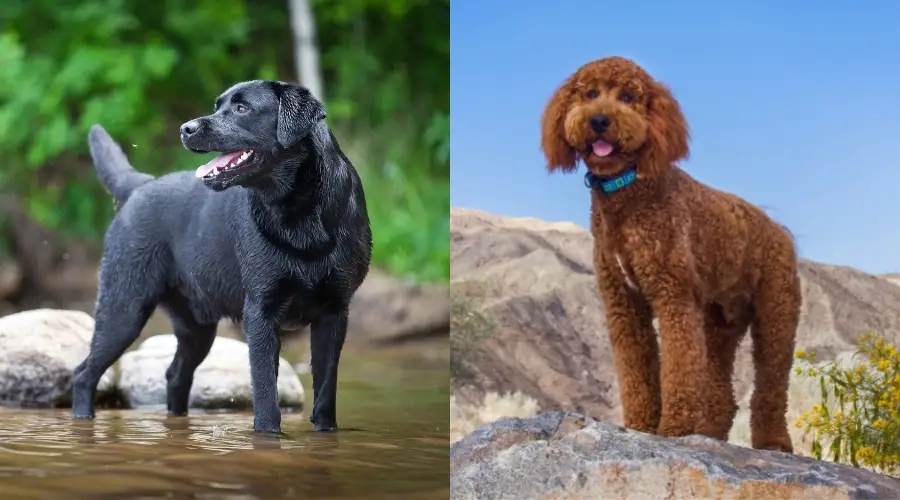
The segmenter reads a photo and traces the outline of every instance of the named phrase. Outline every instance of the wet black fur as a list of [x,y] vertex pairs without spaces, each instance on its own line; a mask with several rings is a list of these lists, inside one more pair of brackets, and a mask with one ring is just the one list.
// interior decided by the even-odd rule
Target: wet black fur
[[95,313],[96,326],[89,356],[75,369],[72,415],[77,418],[93,418],[96,387],[101,376],[137,338],[157,305],[169,315],[179,346],[167,373],[167,411],[173,415],[186,415],[194,371],[209,352],[220,318],[242,319],[250,353],[255,431],[280,432],[281,419],[276,388],[281,331],[310,324],[314,402],[310,418],[316,430],[336,430],[336,384],[339,358],[346,334],[349,302],[369,271],[372,237],[361,180],[324,121],[325,109],[305,88],[284,82],[252,81],[235,85],[217,99],[215,113],[182,125],[183,146],[196,152],[254,150],[253,160],[239,173],[201,181],[191,172],[178,172],[156,178],[133,170],[120,146],[98,124],[91,128],[88,141],[99,177],[120,208],[106,232]]

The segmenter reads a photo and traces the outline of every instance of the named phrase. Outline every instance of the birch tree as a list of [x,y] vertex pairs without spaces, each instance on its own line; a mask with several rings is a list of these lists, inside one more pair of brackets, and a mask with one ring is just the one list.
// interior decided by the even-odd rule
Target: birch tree
[[315,20],[309,0],[287,0],[294,43],[294,57],[298,83],[309,89],[314,96],[323,101],[325,96],[323,90],[321,71],[319,63],[319,51],[316,40],[316,33]]

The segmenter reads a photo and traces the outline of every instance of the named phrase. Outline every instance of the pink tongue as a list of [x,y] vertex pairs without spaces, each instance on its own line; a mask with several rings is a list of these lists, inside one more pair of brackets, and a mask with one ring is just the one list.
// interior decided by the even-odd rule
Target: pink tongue
[[604,157],[612,153],[613,149],[613,146],[607,142],[599,138],[597,141],[592,144],[593,153],[599,157]]
[[239,150],[238,152],[222,154],[214,158],[207,163],[198,168],[194,175],[198,178],[201,178],[207,175],[213,171],[213,169],[217,168],[221,170],[233,160],[240,156],[243,152]]

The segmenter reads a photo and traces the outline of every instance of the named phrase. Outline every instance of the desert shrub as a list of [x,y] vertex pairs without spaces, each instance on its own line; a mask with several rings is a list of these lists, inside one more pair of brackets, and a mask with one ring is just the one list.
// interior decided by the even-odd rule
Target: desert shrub
[[479,309],[484,299],[484,291],[482,287],[475,285],[451,287],[450,365],[451,370],[451,382],[470,376],[469,364],[481,350],[481,342],[492,334],[495,328],[495,322]]
[[821,391],[821,403],[815,405],[797,419],[796,426],[804,430],[805,436],[812,435],[812,452],[816,459],[826,458],[890,475],[900,475],[900,355],[894,345],[873,334],[860,336],[858,349],[859,363],[853,367],[846,367],[837,362],[815,364],[815,353],[797,352],[796,356],[803,363],[796,368],[797,374],[818,379]]

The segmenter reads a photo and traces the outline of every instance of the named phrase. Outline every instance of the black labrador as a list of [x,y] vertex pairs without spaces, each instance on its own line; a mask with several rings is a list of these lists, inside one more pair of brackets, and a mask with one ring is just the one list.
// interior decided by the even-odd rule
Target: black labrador
[[347,329],[349,301],[368,273],[373,244],[361,179],[324,121],[325,108],[307,89],[287,82],[251,81],[237,84],[216,98],[214,114],[189,121],[181,126],[182,145],[195,153],[222,153],[193,173],[180,171],[156,178],[133,169],[119,145],[97,124],[89,132],[90,149],[99,177],[119,208],[106,233],[95,310],[96,325],[89,355],[74,372],[72,415],[76,418],[93,418],[96,387],[101,376],[137,338],[153,310],[159,305],[171,320],[179,344],[167,372],[167,409],[170,415],[186,415],[194,371],[208,354],[221,318],[242,319],[250,360],[255,431],[280,433],[281,418],[276,387],[281,331],[310,325],[314,405],[310,417],[316,431],[336,430],[336,388],[339,360]]

